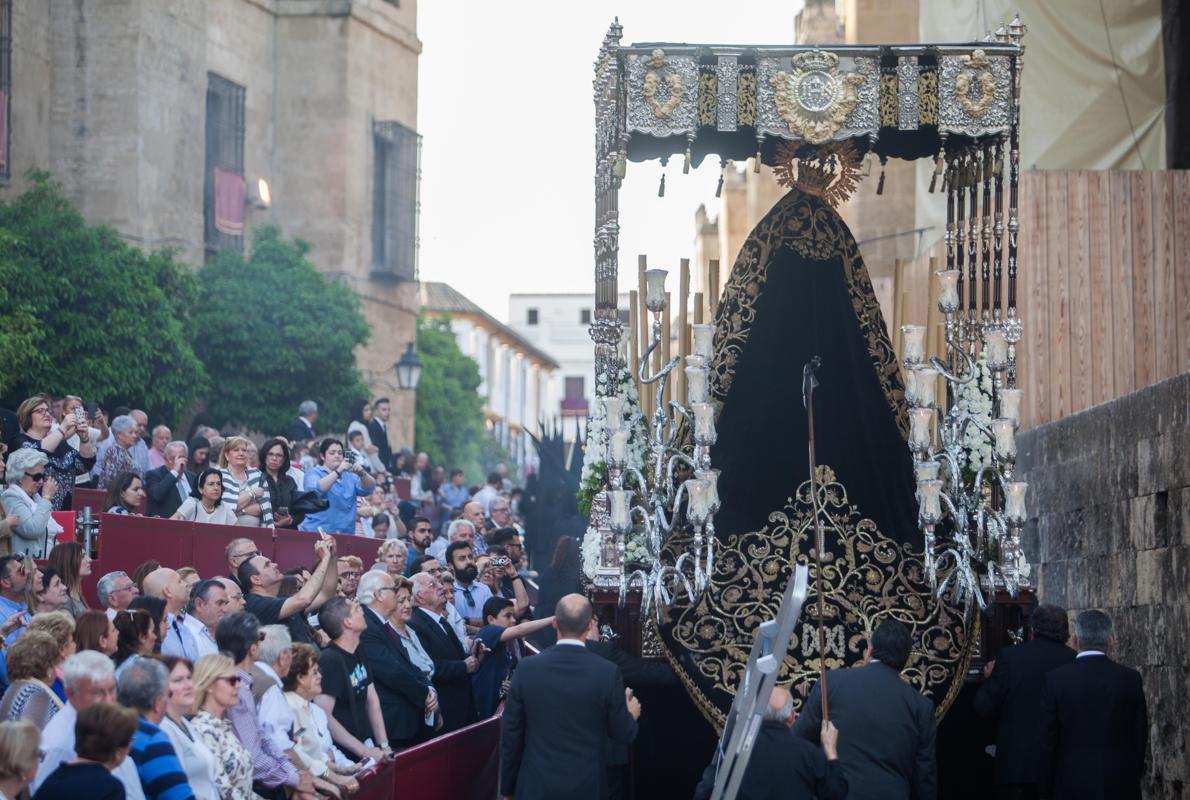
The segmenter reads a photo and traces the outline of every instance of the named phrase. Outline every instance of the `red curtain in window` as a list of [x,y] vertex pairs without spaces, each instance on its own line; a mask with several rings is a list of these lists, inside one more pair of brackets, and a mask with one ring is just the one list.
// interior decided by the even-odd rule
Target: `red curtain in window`
[[241,175],[215,167],[214,171],[215,193],[215,228],[226,235],[242,236],[244,229],[244,179]]

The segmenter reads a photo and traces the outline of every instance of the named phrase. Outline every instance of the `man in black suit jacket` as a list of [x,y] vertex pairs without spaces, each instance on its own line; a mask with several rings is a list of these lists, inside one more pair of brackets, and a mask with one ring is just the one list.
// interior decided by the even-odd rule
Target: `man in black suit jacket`
[[286,437],[290,442],[303,442],[315,439],[317,435],[314,426],[318,416],[318,406],[313,400],[306,400],[299,405],[298,416],[287,428]]
[[[901,622],[889,619],[881,623],[872,634],[864,667],[830,670],[827,679],[830,719],[837,726],[839,734],[839,762],[849,787],[848,800],[935,800],[937,793],[936,756],[935,748],[936,728],[933,704],[900,678],[900,673],[909,659],[912,635]],[[802,712],[794,726],[793,732],[813,742],[819,741],[822,718],[821,691],[817,685],[811,689]]]
[[360,580],[356,598],[365,608],[366,630],[361,634],[360,649],[377,690],[390,746],[395,750],[406,748],[430,738],[433,728],[425,724],[426,715],[437,712],[437,694],[421,670],[414,666],[397,631],[388,621],[398,610],[397,594],[408,604],[409,583],[403,579],[401,587],[395,587],[393,578],[386,572],[372,570],[366,573]]
[[145,475],[145,484],[147,499],[146,514],[151,517],[170,518],[178,509],[186,497],[189,497],[195,485],[196,475],[186,470],[188,447],[184,442],[175,441],[168,443],[164,450],[164,465],[148,471]]
[[1044,603],[1033,611],[1031,622],[1034,638],[1030,641],[1007,648],[984,669],[988,678],[979,688],[974,699],[974,709],[981,717],[997,719],[995,772],[998,798],[1002,800],[1036,800],[1040,771],[1039,753],[1041,742],[1041,696],[1043,679],[1047,673],[1074,660],[1075,654],[1065,643],[1069,637],[1069,626],[1065,609]]
[[630,690],[625,691],[618,667],[584,647],[584,639],[594,613],[590,603],[583,595],[571,594],[557,602],[554,624],[558,643],[539,655],[523,660],[514,675],[502,718],[502,748],[501,793],[506,800],[599,800],[604,788],[606,753],[609,742],[628,744],[635,739],[640,707]]
[[368,421],[367,426],[371,442],[377,449],[376,457],[388,472],[394,473],[393,455],[386,426],[391,412],[391,405],[389,399],[383,397],[376,400],[373,405],[373,417]]
[[417,633],[423,647],[434,662],[433,686],[437,692],[444,725],[442,732],[449,732],[477,721],[477,710],[472,689],[471,676],[476,670],[482,657],[480,648],[472,647],[471,653],[467,652],[445,615],[447,598],[446,590],[439,579],[430,573],[420,573],[412,577],[415,609],[407,625]]
[[1074,662],[1048,672],[1044,679],[1042,691],[1041,781],[1038,794],[1045,800],[1139,800],[1148,742],[1147,707],[1139,672],[1113,662],[1106,656],[1114,644],[1111,619],[1099,610],[1087,610],[1077,616],[1073,644],[1079,652]]

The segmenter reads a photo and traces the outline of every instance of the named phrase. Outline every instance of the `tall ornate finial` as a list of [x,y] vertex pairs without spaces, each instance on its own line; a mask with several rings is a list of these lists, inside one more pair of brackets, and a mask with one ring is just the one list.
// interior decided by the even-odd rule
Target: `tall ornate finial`
[[1005,25],[1001,24],[996,30],[994,34],[996,42],[1006,44],[1010,41],[1008,37],[1007,29]]
[[1008,36],[1017,46],[1023,49],[1022,39],[1027,32],[1027,26],[1022,22],[1018,13],[1008,25]]
[[606,39],[607,43],[613,46],[618,46],[622,36],[623,28],[619,21],[617,15],[609,27]]

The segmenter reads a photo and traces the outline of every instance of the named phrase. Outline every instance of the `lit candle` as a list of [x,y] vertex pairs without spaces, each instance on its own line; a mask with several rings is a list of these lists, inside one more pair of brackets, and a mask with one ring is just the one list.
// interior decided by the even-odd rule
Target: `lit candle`
[[933,461],[920,461],[915,466],[915,477],[918,485],[925,481],[934,480],[938,478],[940,463]]
[[629,434],[630,433],[628,429],[621,428],[611,434],[610,441],[610,455],[608,460],[610,464],[617,467],[621,467],[626,463]]
[[713,359],[713,339],[715,328],[714,324],[694,324],[692,327],[693,353],[703,358],[705,363],[709,364]]
[[1026,516],[1025,500],[1028,484],[1022,481],[1009,482],[1004,485],[1005,499],[1005,516],[1008,522],[1013,525],[1020,525],[1024,523]]
[[984,356],[989,368],[994,370],[1003,369],[1008,365],[1008,345],[1006,336],[1003,330],[995,328],[990,328],[984,331]]
[[696,477],[706,483],[708,492],[708,501],[710,513],[715,513],[721,505],[717,491],[717,482],[721,471],[718,469],[709,469],[707,470],[699,470],[695,472]]
[[699,403],[705,403],[707,400],[707,378],[708,370],[704,367],[699,366],[697,367],[686,367],[685,372],[687,383],[687,399],[690,404]]
[[609,500],[609,509],[610,523],[613,530],[617,532],[625,532],[630,526],[630,500],[631,492],[627,490],[610,490],[606,492]]
[[706,360],[701,355],[695,354],[686,355],[685,364],[688,367],[702,367],[706,366]]
[[932,368],[920,368],[913,371],[917,372],[916,389],[916,406],[924,408],[932,408],[935,404],[938,371]]
[[939,309],[945,313],[951,313],[958,309],[959,305],[958,281],[961,273],[957,270],[945,270],[936,272],[939,284]]
[[996,458],[1001,461],[1014,462],[1017,452],[1015,437],[1015,424],[1012,419],[999,418],[992,420],[990,424],[994,439],[994,449]]
[[999,417],[1013,420],[1014,424],[1019,428],[1020,422],[1021,405],[1023,400],[1023,390],[1019,389],[1002,389],[1000,392],[1000,404]]
[[715,443],[717,436],[714,416],[715,412],[713,404],[708,403],[695,403],[692,408],[695,419],[695,440],[698,445],[711,445]]
[[926,480],[919,484],[919,513],[921,521],[928,525],[935,525],[941,518],[941,507],[940,498],[943,483],[940,479]]
[[614,395],[603,398],[604,409],[605,413],[605,424],[607,432],[614,432],[620,429],[622,420],[622,400],[617,396]]
[[934,415],[934,410],[927,408],[912,408],[910,412],[910,429],[909,446],[916,452],[928,452],[932,440],[931,431],[931,425]]
[[903,325],[901,329],[904,337],[903,362],[907,365],[914,365],[922,362],[925,357],[924,347],[925,327],[918,325]]
[[697,525],[704,524],[710,513],[710,497],[706,481],[696,478],[684,481],[689,502],[688,511],[689,518]]
[[918,382],[918,370],[909,368],[905,370],[905,400],[910,407],[916,407],[918,404],[917,400],[918,394],[917,386]]
[[651,269],[645,271],[646,291],[646,308],[655,313],[660,313],[666,308],[665,280],[667,275],[667,270],[657,269]]

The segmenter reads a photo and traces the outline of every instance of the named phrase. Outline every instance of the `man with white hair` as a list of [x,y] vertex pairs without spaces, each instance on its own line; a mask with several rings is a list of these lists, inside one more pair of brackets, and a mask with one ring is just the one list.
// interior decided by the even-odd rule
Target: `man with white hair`
[[140,594],[139,590],[127,573],[121,570],[116,570],[103,575],[96,584],[96,592],[101,605],[105,607],[108,618],[113,620],[120,611],[127,610],[130,603]]
[[268,625],[261,628],[262,638],[250,673],[252,677],[252,695],[257,708],[257,715],[261,730],[275,745],[278,751],[289,751],[295,747],[289,733],[294,723],[293,713],[283,695],[282,680],[288,675],[292,658],[292,639],[285,625]]
[[476,709],[470,677],[477,670],[482,659],[482,649],[472,645],[468,651],[445,615],[447,603],[442,583],[436,576],[424,572],[412,576],[414,611],[407,625],[417,633],[420,642],[434,663],[433,684],[438,693],[445,731],[456,730],[476,720]]
[[136,425],[136,441],[132,448],[131,453],[135,462],[140,469],[142,475],[151,469],[152,465],[149,459],[149,449],[145,441],[149,423],[147,415],[143,410],[133,409],[128,414],[134,421]]
[[[112,660],[97,651],[85,650],[68,657],[62,665],[63,681],[67,702],[54,716],[42,732],[41,745],[43,756],[37,775],[29,788],[30,794],[34,794],[45,780],[62,762],[74,760],[77,756],[75,749],[75,725],[80,711],[98,702],[116,703],[116,684]],[[144,800],[144,794],[135,764],[131,758],[126,758],[111,774],[124,785],[126,800]]]
[[445,555],[447,547],[457,541],[464,541],[473,546],[476,529],[475,524],[468,520],[461,518],[451,522],[447,529],[447,536],[445,540],[440,538],[435,540],[428,549],[426,555],[430,556],[442,563],[446,562]]
[[297,418],[291,423],[286,432],[286,438],[292,443],[314,440],[317,436],[314,426],[319,413],[317,404],[311,400],[306,400],[299,405]]
[[172,438],[172,433],[169,427],[164,425],[158,425],[153,428],[151,436],[151,443],[148,449],[148,460],[150,469],[156,469],[167,463],[167,458],[165,450]]
[[145,474],[145,482],[147,497],[147,516],[169,519],[191,494],[196,480],[195,475],[187,470],[188,454],[188,445],[182,441],[172,441],[164,446],[163,463]]
[[115,418],[112,422],[110,428],[113,441],[104,451],[100,459],[97,488],[104,491],[123,472],[132,472],[143,479],[144,472],[135,459],[133,451],[139,439],[136,422],[130,415],[123,415]]

